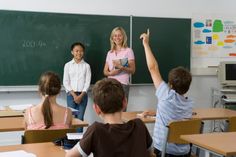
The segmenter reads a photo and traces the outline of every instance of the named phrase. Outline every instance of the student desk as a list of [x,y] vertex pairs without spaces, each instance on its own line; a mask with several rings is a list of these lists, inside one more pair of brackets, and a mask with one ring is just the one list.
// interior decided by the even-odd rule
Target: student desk
[[[32,105],[13,105],[11,106],[2,106],[0,110],[0,118],[5,117],[20,117],[24,116],[24,112],[26,108],[30,107]],[[69,107],[71,110],[73,115],[77,115],[79,111],[75,109]],[[12,109],[11,107],[15,108],[15,107],[19,106],[19,108],[22,108],[19,110],[20,109],[16,110]]]
[[20,117],[24,116],[24,115],[23,111],[19,111],[9,110],[0,110],[0,118],[5,117]]
[[140,117],[136,115],[143,112],[141,111],[134,111],[132,112],[122,112],[122,119],[124,122],[128,122],[128,121],[136,118],[140,118],[144,123],[154,123],[155,121],[155,117],[150,116],[144,117]]
[[[193,114],[192,118],[195,118],[203,120],[211,120],[224,119],[228,119],[230,117],[236,117],[236,111],[223,108],[196,108],[194,109],[193,110]],[[155,122],[155,118],[151,117],[138,117],[137,115],[138,113],[142,113],[142,111],[135,111],[131,112],[123,112],[122,115],[122,119],[125,123],[126,122],[132,119],[139,118],[145,123],[153,123]]]
[[[5,118],[0,118],[0,132],[15,131],[20,131],[25,130],[24,119],[24,117],[3,117]],[[88,126],[88,123],[84,121],[82,121],[76,118],[73,118],[72,122],[72,126],[73,128],[82,127]]]
[[[227,109],[223,108],[197,108],[193,109],[193,117],[191,118],[196,118],[204,120],[211,120],[228,119],[230,117],[236,117],[236,111],[234,110]],[[195,113],[197,114],[194,114]]]
[[205,156],[209,157],[210,153],[210,152],[221,156],[231,156],[236,155],[236,142],[233,140],[236,139],[236,132],[221,132],[219,133],[208,133],[204,134],[186,135],[181,135],[180,138],[190,143],[191,143],[197,147],[201,148],[206,150]]
[[64,157],[65,155],[65,150],[64,150],[59,146],[55,146],[53,143],[49,142],[47,143],[42,143],[26,144],[16,145],[4,146],[0,146],[0,152],[14,151],[19,150],[23,150],[29,153],[33,153],[34,154],[38,157]]

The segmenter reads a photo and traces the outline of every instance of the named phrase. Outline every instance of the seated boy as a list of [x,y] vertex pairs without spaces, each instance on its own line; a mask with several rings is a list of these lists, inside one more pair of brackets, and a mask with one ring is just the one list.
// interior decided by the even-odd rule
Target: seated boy
[[[190,86],[192,78],[190,73],[182,67],[178,67],[173,69],[169,72],[168,80],[168,84],[164,82],[161,76],[159,69],[158,64],[155,58],[149,45],[149,29],[147,33],[143,33],[140,37],[143,41],[143,44],[148,68],[152,78],[154,84],[156,89],[156,95],[158,99],[156,118],[156,122],[155,123],[153,141],[154,139],[154,152],[157,156],[161,156],[161,152],[163,147],[163,142],[166,135],[166,126],[172,121],[177,120],[181,120],[187,118],[191,118],[192,114],[192,109],[193,101],[184,96],[184,95],[188,90]],[[166,156],[189,156],[190,146],[188,145],[179,145],[172,143],[168,143],[167,146]]]
[[87,156],[91,153],[93,153],[94,157],[146,157],[150,156],[150,151],[152,143],[152,139],[146,127],[143,122],[139,119],[130,120],[129,122],[125,123],[122,121],[121,116],[123,108],[126,108],[127,103],[123,89],[121,83],[114,79],[106,78],[99,81],[94,85],[92,93],[93,95],[94,103],[93,107],[96,113],[100,116],[104,123],[95,122],[90,126],[88,128],[84,134],[82,139],[71,150],[67,152],[66,157],[74,157]]

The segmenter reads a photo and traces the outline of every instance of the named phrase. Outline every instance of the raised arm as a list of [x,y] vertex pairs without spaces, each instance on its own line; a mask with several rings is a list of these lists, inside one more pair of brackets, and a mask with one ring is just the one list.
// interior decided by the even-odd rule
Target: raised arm
[[142,39],[143,44],[145,52],[146,60],[148,68],[152,78],[154,84],[156,88],[158,88],[160,84],[163,80],[160,73],[157,61],[154,56],[150,47],[149,43],[149,39],[150,33],[148,28],[147,33],[145,33],[141,34],[140,39]]

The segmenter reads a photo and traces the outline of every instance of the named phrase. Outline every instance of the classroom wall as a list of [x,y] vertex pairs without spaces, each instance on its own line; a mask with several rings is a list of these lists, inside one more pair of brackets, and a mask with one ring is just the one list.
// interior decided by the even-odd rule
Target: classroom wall
[[43,0],[37,1],[33,0],[20,0],[22,1],[14,0],[10,0],[6,1],[4,0],[0,0],[0,9],[15,10],[40,11],[54,12],[77,13],[93,14],[116,15],[130,15],[143,16],[166,17],[186,17],[190,18],[193,13],[197,13],[201,12],[206,13],[235,13],[236,11],[234,7],[236,2],[233,0],[227,0],[223,1],[219,0],[200,0],[196,1],[192,0],[150,0],[146,1],[128,0],[94,0],[72,0],[68,1],[64,0]]
[[[76,13],[87,14],[116,15],[132,15],[139,16],[162,17],[191,18],[194,13],[214,13],[218,14],[225,13],[229,14],[231,13],[235,14],[236,11],[234,7],[236,5],[236,1],[232,0],[227,0],[223,1],[217,0],[200,0],[196,1],[192,0],[147,0],[149,1],[125,0],[74,0],[42,0],[38,1],[26,0],[0,0],[0,9],[5,10],[39,11],[46,12]],[[196,103],[195,107],[211,107],[211,88],[219,86],[218,85],[216,76],[193,76],[193,81],[188,95],[193,98]],[[142,110],[146,108],[154,108],[157,101],[154,95],[155,91],[153,85],[137,85],[131,86],[128,109],[129,111],[136,110]],[[37,104],[40,100],[37,92],[0,92],[0,105],[25,104],[32,103]],[[84,118],[90,123],[97,119],[98,119],[92,109],[92,101],[90,97],[89,100],[88,107]],[[59,98],[59,103],[66,104],[65,97],[65,92],[62,92]],[[8,143],[20,142],[9,139],[6,139]],[[0,134],[0,139],[3,135]]]

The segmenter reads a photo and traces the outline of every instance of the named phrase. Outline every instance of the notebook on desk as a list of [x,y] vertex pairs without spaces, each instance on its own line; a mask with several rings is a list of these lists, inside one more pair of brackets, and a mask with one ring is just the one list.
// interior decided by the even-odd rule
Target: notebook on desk
[[5,106],[0,106],[0,112],[2,110],[6,110]]
[[68,133],[66,134],[68,139],[71,140],[78,140],[82,139],[83,135],[83,133]]
[[[7,107],[8,108],[11,110],[16,111],[23,111],[32,106],[34,105],[31,104],[22,104],[18,105],[13,105],[5,106],[4,109],[5,111]],[[71,109],[73,115],[77,115],[79,111],[75,109],[69,107],[67,107]],[[1,111],[1,107],[0,109]]]
[[32,106],[34,105],[30,104],[22,104],[20,105],[11,105],[7,106],[12,110],[17,111],[23,111]]
[[36,155],[31,153],[29,153],[23,150],[17,150],[15,151],[10,151],[4,152],[0,152],[0,157],[20,157],[18,156],[23,157],[36,157]]

